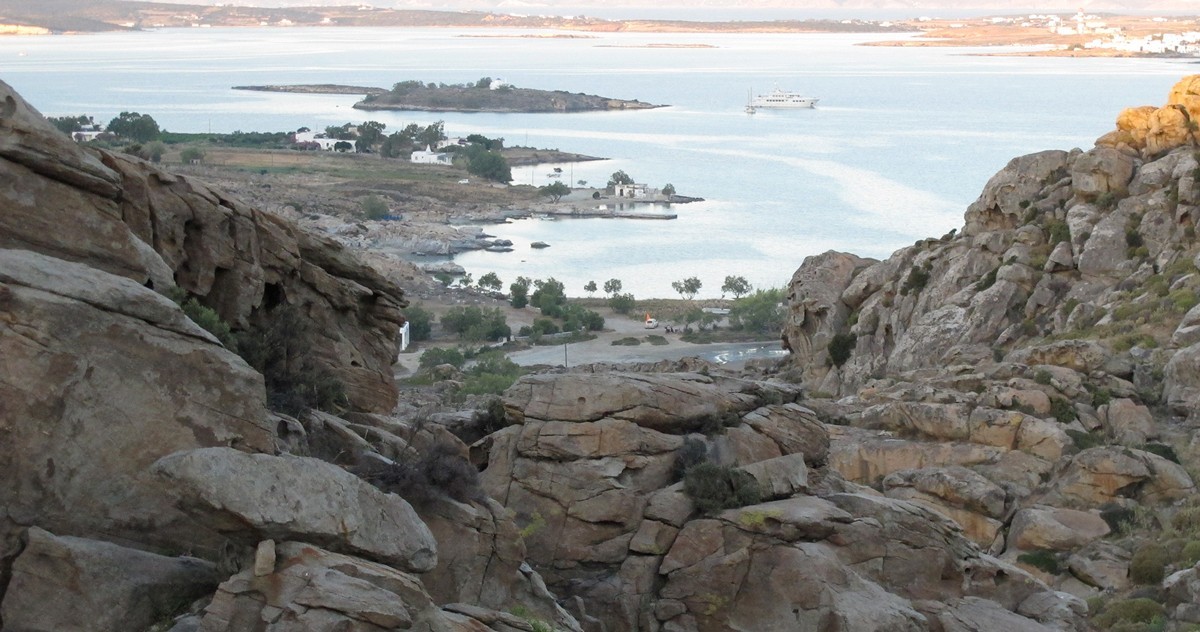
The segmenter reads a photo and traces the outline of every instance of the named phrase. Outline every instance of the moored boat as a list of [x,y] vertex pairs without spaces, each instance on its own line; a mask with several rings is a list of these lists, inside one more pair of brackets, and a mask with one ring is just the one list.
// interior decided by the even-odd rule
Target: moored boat
[[757,109],[762,108],[813,108],[819,99],[814,97],[805,96],[801,94],[777,88],[768,93],[755,96],[748,107]]

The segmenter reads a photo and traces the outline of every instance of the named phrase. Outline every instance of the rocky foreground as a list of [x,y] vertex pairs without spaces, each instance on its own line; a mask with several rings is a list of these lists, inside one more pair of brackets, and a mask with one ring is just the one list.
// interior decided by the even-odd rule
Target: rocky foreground
[[[1196,307],[1200,169],[1194,149],[1164,140],[1179,130],[1122,115],[1120,132],[1091,151],[1047,152],[1016,159],[988,184],[960,231],[901,250],[883,263],[832,252],[806,261],[793,279],[785,340],[794,354],[789,364],[734,375],[702,362],[580,367],[525,376],[491,406],[419,417],[402,413],[390,368],[405,305],[404,292],[330,242],[202,183],[130,157],[81,148],[59,134],[6,85],[0,85],[0,438],[0,628],[7,630],[571,631],[863,630],[1010,631],[1121,629],[1200,622],[1200,579],[1193,565],[1199,538],[1191,431],[1200,418],[1200,307]],[[180,309],[190,298],[242,336],[283,331],[271,363],[215,336]],[[282,405],[315,375],[345,387],[329,412]],[[1193,116],[1186,88],[1167,109]]]

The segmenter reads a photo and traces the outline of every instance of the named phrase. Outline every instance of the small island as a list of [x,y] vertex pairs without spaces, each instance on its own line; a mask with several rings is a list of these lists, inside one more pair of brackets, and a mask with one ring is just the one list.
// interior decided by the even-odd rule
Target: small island
[[572,112],[616,110],[635,110],[665,107],[636,100],[628,100],[592,95],[516,87],[497,79],[484,77],[474,83],[452,85],[428,83],[412,80],[397,83],[390,91],[369,94],[352,107],[363,110],[393,110],[451,112],[500,112],[523,113]]

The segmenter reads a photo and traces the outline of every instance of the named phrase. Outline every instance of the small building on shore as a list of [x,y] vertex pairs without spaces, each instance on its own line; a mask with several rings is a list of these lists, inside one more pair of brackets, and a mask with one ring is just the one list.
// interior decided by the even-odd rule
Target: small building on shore
[[433,151],[428,145],[424,151],[415,151],[411,154],[410,161],[415,164],[429,164],[448,165],[452,164],[452,156],[447,153],[440,153]]
[[618,184],[614,186],[614,195],[619,198],[644,199],[650,197],[651,192],[648,186],[644,184],[630,183],[632,184]]

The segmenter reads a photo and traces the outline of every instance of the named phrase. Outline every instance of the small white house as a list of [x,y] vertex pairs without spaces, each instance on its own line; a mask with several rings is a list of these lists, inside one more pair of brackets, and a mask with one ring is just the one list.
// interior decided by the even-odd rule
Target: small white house
[[649,187],[645,184],[635,184],[617,184],[614,188],[614,193],[616,197],[623,198],[641,199],[649,196]]
[[400,329],[399,352],[405,352],[409,346],[411,338],[411,333],[410,322],[406,321]]
[[416,164],[429,164],[448,165],[452,164],[452,157],[450,154],[434,152],[428,145],[424,151],[414,151],[411,155],[410,162]]

